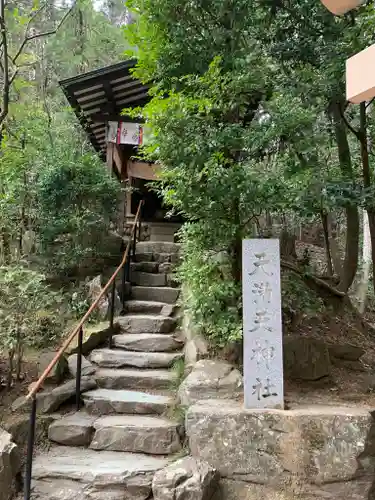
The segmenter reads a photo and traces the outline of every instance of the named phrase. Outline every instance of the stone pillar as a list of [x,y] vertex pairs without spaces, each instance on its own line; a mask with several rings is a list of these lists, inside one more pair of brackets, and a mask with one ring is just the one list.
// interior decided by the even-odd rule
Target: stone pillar
[[283,408],[283,372],[282,339],[281,297],[280,274],[280,260],[279,239],[250,239],[243,241],[243,324],[244,346],[244,396],[245,408],[249,409],[262,408]]

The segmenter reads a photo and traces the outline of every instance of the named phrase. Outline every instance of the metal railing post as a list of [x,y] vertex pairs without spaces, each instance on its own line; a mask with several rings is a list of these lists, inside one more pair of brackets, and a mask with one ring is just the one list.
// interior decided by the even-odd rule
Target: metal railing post
[[140,243],[141,239],[141,235],[142,223],[141,224],[142,218],[142,213],[143,201],[140,210],[140,214],[138,224],[138,240]]
[[[137,232],[137,228],[136,226],[133,234],[132,251],[132,257],[134,261],[135,259],[136,250]],[[136,224],[137,224],[136,220],[135,223]]]
[[30,500],[31,496],[32,465],[33,461],[34,442],[35,436],[36,417],[37,407],[37,397],[35,394],[32,398],[32,403],[29,424],[28,438],[26,463],[25,472],[24,498],[24,500]]
[[125,310],[126,290],[126,282],[130,280],[129,279],[130,269],[128,263],[130,263],[130,261],[128,257],[127,260],[123,268],[122,277],[122,308],[123,312]]
[[109,346],[111,349],[112,345],[112,337],[114,321],[115,301],[116,284],[116,280],[114,280],[112,284],[111,298],[110,311],[110,325],[109,342]]
[[82,358],[82,354],[83,332],[83,327],[81,327],[78,334],[78,349],[77,362],[76,385],[76,410],[78,411],[80,410],[81,402],[81,378]]
[[[67,336],[58,350],[35,384],[29,391],[25,400],[33,400],[33,409],[36,413],[36,402],[34,400],[48,375],[58,362],[74,339],[78,336],[78,347],[77,368],[76,385],[77,409],[80,408],[81,380],[82,356],[83,326],[99,303],[102,298],[107,294],[112,284],[112,297],[110,323],[110,345],[112,345],[112,339],[114,316],[115,301],[116,279],[120,272],[126,268],[126,273],[130,272],[131,251],[135,256],[137,233],[137,223],[140,219],[141,209],[144,202],[140,202],[135,219],[135,222],[120,263],[112,275],[95,300],[87,310],[71,333]],[[29,500],[31,483],[25,486],[25,499]],[[28,463],[29,482],[31,478],[32,445],[30,446],[31,452],[31,458]],[[33,424],[35,427],[35,415],[31,415],[34,420]]]

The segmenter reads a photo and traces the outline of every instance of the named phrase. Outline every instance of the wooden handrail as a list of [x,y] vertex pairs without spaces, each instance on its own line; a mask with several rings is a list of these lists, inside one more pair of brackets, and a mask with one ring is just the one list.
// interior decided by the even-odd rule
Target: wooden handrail
[[25,398],[28,399],[35,397],[46,378],[59,360],[84,324],[100,301],[116,278],[118,274],[125,264],[127,259],[134,235],[140,216],[143,201],[141,201],[138,207],[130,237],[121,262],[97,298],[93,303],[75,328],[62,345],[56,354],[33,387],[29,392]]

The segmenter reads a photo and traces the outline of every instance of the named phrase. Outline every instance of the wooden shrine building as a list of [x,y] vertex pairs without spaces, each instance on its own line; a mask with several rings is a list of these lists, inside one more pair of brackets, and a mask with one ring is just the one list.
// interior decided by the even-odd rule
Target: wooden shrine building
[[148,187],[149,181],[154,181],[158,179],[157,165],[139,161],[134,158],[140,145],[143,141],[143,124],[120,114],[124,108],[132,108],[144,106],[149,100],[148,87],[131,75],[131,69],[135,66],[136,60],[129,60],[123,62],[60,81],[60,85],[82,126],[86,132],[91,143],[109,170],[123,183],[128,183],[133,189],[127,191],[123,209],[128,223],[133,219],[140,200],[144,199],[143,214],[143,220],[148,223],[149,231],[148,237],[153,240],[164,240],[173,241],[175,232],[180,226],[182,221],[178,218],[172,219],[166,219],[167,209],[163,206],[162,201],[156,193]]

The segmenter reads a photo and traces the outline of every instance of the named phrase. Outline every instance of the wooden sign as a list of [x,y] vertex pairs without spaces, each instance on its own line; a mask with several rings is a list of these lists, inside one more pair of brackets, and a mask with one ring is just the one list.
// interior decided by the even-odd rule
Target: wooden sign
[[350,58],[346,62],[346,97],[348,101],[358,104],[364,101],[370,101],[375,95],[375,67],[374,63],[375,53],[375,43],[369,47]]
[[107,142],[119,144],[125,144],[139,146],[143,144],[143,128],[140,124],[127,122],[119,122],[109,121],[107,125]]
[[119,131],[118,144],[124,144],[135,145],[137,146],[142,144],[142,128],[140,124],[134,123],[120,122]]

